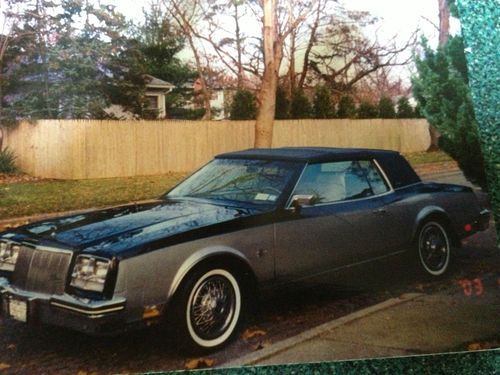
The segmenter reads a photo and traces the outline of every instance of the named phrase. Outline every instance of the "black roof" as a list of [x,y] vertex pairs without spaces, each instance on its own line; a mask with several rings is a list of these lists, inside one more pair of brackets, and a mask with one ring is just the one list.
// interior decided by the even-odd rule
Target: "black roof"
[[217,155],[216,158],[245,159],[287,160],[288,161],[313,162],[331,161],[336,160],[348,159],[371,158],[379,156],[399,154],[395,151],[372,149],[350,148],[307,147],[283,147],[285,148],[250,149]]

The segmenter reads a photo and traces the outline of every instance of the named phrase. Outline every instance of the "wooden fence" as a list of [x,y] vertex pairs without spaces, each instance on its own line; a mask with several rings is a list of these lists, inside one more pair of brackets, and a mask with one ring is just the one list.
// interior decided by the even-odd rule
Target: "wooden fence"
[[[109,121],[87,120],[42,120],[32,124],[25,122],[6,133],[5,143],[17,156],[17,161],[22,170],[34,176],[65,179],[79,179],[161,174],[171,171],[191,171],[201,166],[218,153],[251,148],[254,141],[254,121]],[[426,120],[387,120],[383,119],[367,120],[340,120],[292,120],[275,122],[273,147],[301,146],[357,147],[391,149],[403,152],[415,152],[427,150],[430,144],[429,126]]]

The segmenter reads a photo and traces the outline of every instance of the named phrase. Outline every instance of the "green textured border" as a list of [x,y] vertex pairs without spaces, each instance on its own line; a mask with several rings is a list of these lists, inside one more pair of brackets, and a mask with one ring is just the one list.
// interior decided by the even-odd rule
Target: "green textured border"
[[500,0],[456,0],[466,49],[466,55],[469,77],[469,83],[474,104],[475,113],[478,124],[487,176],[489,194],[496,224],[497,242],[500,248]]
[[[464,375],[475,374],[479,375],[486,374],[500,374],[500,349],[483,351],[440,354],[365,360],[330,362],[324,362],[275,366],[246,367],[210,370],[199,370],[188,372],[198,375],[209,375],[213,374],[236,375],[256,374],[263,375],[286,374],[312,374],[317,375],[328,374],[357,375],[380,374],[392,374],[419,375],[428,374],[436,375],[445,374]],[[188,373],[187,371],[178,371],[176,372],[156,372],[147,374]]]

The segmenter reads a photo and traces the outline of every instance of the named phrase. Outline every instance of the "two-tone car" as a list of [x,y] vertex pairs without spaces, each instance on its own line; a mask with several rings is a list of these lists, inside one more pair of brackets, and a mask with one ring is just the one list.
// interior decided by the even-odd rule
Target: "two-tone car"
[[341,270],[406,253],[411,254],[423,272],[431,276],[443,275],[449,266],[453,247],[460,246],[461,239],[488,227],[489,211],[481,209],[473,190],[463,186],[422,182],[406,160],[398,152],[365,149],[314,148],[280,148],[276,149],[252,149],[220,155],[157,200],[126,205],[36,222],[0,233],[0,287],[4,315],[23,322],[57,325],[92,334],[106,334],[168,321],[177,331],[181,340],[191,348],[212,349],[225,344],[237,331],[243,316],[257,296],[257,292],[333,277]]

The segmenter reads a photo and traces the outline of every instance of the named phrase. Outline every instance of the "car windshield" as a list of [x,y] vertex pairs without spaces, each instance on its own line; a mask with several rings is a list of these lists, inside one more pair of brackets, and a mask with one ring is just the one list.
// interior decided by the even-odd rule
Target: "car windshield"
[[220,200],[226,200],[256,204],[276,204],[297,168],[297,164],[288,162],[278,161],[250,160],[240,159],[215,159],[181,183],[167,194],[166,198],[190,197]]

